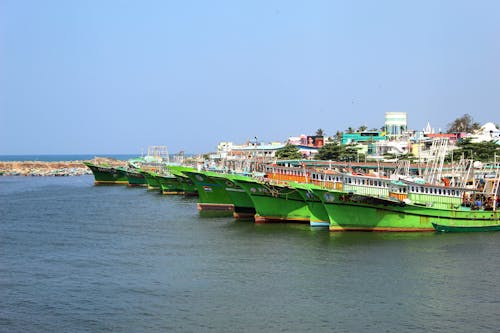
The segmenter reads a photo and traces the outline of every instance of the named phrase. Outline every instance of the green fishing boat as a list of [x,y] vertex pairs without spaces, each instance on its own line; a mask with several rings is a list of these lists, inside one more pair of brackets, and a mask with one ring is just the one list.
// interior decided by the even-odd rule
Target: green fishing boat
[[140,186],[147,186],[147,183],[144,174],[143,174],[138,170],[140,169],[132,168],[128,168],[127,170],[126,168],[126,173],[128,182],[128,186],[133,186],[131,187]]
[[161,187],[159,181],[157,177],[158,175],[156,172],[147,170],[139,170],[144,176],[145,179],[147,184],[148,190],[160,190],[161,192]]
[[235,179],[236,183],[242,187],[249,195],[252,200],[256,211],[255,218],[255,223],[278,222],[287,222],[310,223],[310,214],[308,206],[296,188],[290,186],[274,184],[259,181],[254,179],[249,178],[247,179]]
[[114,167],[107,165],[97,165],[90,162],[83,162],[92,172],[94,176],[95,181],[94,182],[95,185],[113,185],[117,184],[124,185],[128,184],[128,180],[125,168],[121,167]]
[[233,217],[237,219],[254,219],[255,213],[256,213],[255,208],[251,199],[244,189],[239,186],[235,180],[240,179],[246,179],[250,177],[236,174],[219,173],[213,172],[204,172],[204,174],[211,177],[215,183],[217,183],[220,187],[224,188],[228,195],[232,201],[234,208]]
[[432,224],[436,231],[443,232],[475,232],[496,231],[500,231],[500,221],[482,221],[478,222],[477,220],[464,220],[459,223],[452,221],[442,221]]
[[170,174],[169,175],[163,174],[159,174],[154,178],[156,178],[160,185],[160,187],[162,194],[169,195],[180,195],[184,194],[184,189],[177,177],[174,176]]
[[205,173],[194,170],[183,170],[182,172],[188,177],[189,177],[196,187],[198,191],[199,197],[197,207],[200,212],[208,211],[217,212],[219,216],[232,216],[234,211],[234,206],[233,201],[228,194],[224,186],[219,185],[213,178]]
[[172,165],[165,167],[176,179],[181,189],[182,193],[186,196],[199,196],[198,190],[194,183],[188,176],[183,173],[184,170],[188,171],[196,169],[185,166]]
[[329,216],[321,200],[318,195],[313,192],[313,189],[318,189],[322,188],[313,184],[299,183],[290,182],[289,185],[297,190],[299,194],[306,203],[308,207],[309,211],[309,216],[310,226],[315,227],[329,227],[330,223]]
[[197,195],[197,191],[194,185],[189,178],[184,175],[177,174],[175,175],[167,168],[160,174],[156,174],[155,178],[159,183],[162,194],[169,195],[182,195],[193,196]]
[[462,197],[469,189],[450,188],[450,187],[399,181],[393,181],[389,189],[389,196],[377,196],[358,194],[351,192],[315,188],[313,190],[322,201],[329,215],[331,231],[431,231],[435,230],[434,224],[438,226],[458,226],[481,227],[498,225],[500,217],[497,211],[491,210],[486,207],[478,209],[472,209],[463,205]]

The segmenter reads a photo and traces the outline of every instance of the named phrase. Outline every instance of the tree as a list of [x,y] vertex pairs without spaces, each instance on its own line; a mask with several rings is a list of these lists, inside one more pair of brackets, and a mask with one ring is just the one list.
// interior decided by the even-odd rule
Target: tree
[[413,155],[414,154],[410,152],[405,154],[399,155],[397,157],[398,160],[408,160],[412,163],[416,161],[418,159]]
[[319,128],[316,132],[316,136],[324,136],[325,134],[326,133],[322,130],[324,129]]
[[369,128],[365,125],[361,125],[358,129],[358,132],[363,132],[367,130]]
[[447,161],[451,161],[452,154],[454,161],[459,160],[462,156],[467,159],[471,159],[484,162],[494,161],[495,155],[500,155],[500,146],[493,141],[487,141],[476,143],[472,143],[470,139],[465,139],[458,142],[457,145],[458,149],[451,152],[446,158]]
[[459,133],[463,132],[467,133],[471,133],[476,130],[480,129],[480,127],[479,123],[473,121],[472,117],[468,114],[464,114],[463,116],[456,119],[452,122],[448,124],[447,134],[448,133]]
[[328,143],[321,147],[318,151],[318,152],[316,156],[317,159],[322,160],[339,160],[339,159],[343,152],[344,147],[338,143]]
[[301,153],[299,151],[298,147],[289,143],[284,146],[284,147],[277,150],[276,153],[276,157],[279,159],[302,159],[303,157]]
[[348,145],[344,147],[343,146],[343,150],[339,158],[342,161],[357,161],[358,157],[358,150],[361,148],[359,148],[354,145]]
[[336,141],[340,142],[342,141],[343,133],[342,131],[337,131],[334,137]]
[[347,133],[351,134],[354,133],[354,129],[352,127],[348,127],[347,132]]

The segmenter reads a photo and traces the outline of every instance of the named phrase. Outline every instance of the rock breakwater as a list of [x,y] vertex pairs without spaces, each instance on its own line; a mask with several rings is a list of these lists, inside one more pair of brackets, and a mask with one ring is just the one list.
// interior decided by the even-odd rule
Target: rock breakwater
[[[38,161],[0,161],[0,175],[7,176],[73,176],[88,175],[92,174],[89,168],[82,163],[86,161],[54,161],[50,162]],[[96,157],[96,158],[87,161],[96,164],[105,164],[113,166],[124,166],[128,163],[124,161],[107,158]]]

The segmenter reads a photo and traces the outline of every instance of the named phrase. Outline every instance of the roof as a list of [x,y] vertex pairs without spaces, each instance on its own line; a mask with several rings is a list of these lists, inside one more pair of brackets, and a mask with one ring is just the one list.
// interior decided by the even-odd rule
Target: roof
[[266,150],[276,150],[285,147],[285,144],[281,144],[279,145],[259,145],[255,146],[251,145],[243,147],[233,147],[232,150],[242,150],[247,151]]

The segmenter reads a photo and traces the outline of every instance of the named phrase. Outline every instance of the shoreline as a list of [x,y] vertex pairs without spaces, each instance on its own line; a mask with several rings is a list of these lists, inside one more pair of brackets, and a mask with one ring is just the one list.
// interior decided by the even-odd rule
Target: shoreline
[[101,158],[97,157],[91,160],[71,161],[0,161],[0,176],[72,176],[91,175],[92,173],[90,169],[82,163],[84,162],[90,162],[96,164],[107,164],[113,166],[125,166],[128,162],[109,158]]

